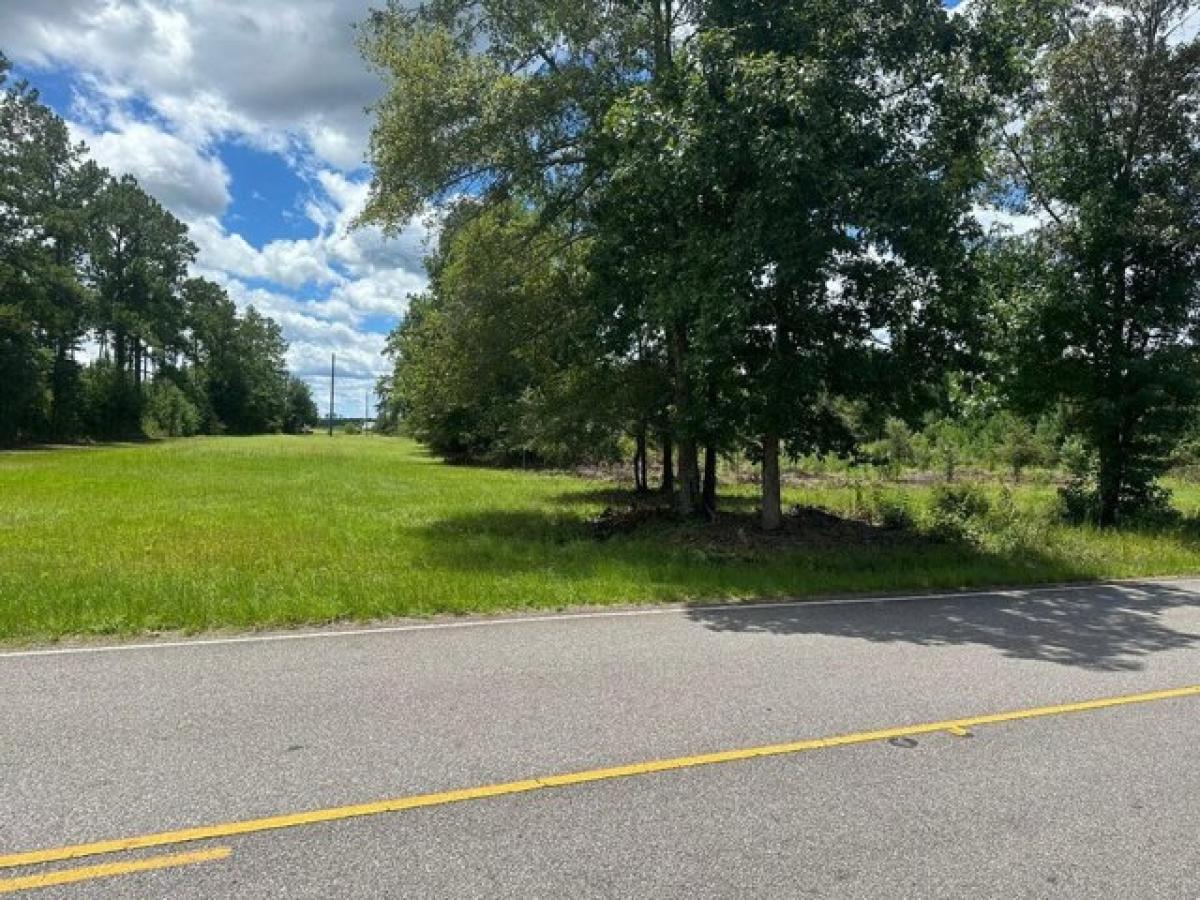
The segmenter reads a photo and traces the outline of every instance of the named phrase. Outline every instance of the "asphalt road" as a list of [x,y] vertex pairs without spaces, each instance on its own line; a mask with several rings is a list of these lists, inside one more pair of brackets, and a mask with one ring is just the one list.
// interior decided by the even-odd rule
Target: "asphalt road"
[[[1175,582],[827,605],[673,609],[449,624],[304,637],[0,656],[0,890],[87,876],[71,886],[40,887],[36,896],[205,897],[761,897],[1200,897],[1200,691],[1163,697],[1159,692],[1200,685],[1200,582]],[[208,838],[46,862],[23,855],[6,868],[6,855],[235,823]],[[529,779],[683,757],[692,767],[546,787]],[[437,795],[425,806],[350,817],[344,807],[499,784],[514,792],[459,800]],[[854,734],[849,742],[759,758],[697,761],[695,755]],[[949,721],[1002,712],[1022,713],[1012,721],[972,724],[961,736]],[[1145,701],[1100,708],[1048,708],[1136,693]],[[315,810],[335,812],[262,826],[237,823]],[[861,733],[927,723],[937,727],[906,737]]]

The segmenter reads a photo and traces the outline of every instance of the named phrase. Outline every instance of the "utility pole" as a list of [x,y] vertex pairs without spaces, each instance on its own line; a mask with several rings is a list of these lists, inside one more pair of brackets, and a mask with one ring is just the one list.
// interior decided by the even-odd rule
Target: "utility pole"
[[335,393],[336,363],[336,353],[331,354],[331,377],[328,420],[328,432],[329,436],[333,437],[333,426]]
[[362,432],[364,436],[367,434],[367,426],[369,415],[370,390],[369,388],[364,391],[364,414]]

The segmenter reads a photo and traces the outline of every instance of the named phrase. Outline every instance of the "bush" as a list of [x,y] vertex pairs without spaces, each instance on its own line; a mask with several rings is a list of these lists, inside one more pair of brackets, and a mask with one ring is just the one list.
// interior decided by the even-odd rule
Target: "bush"
[[1008,553],[1025,549],[1032,550],[1045,546],[1048,536],[1046,531],[1047,521],[1045,515],[1019,509],[1010,490],[1004,486],[988,517],[989,532],[986,541],[987,548],[997,552]]
[[935,487],[932,496],[930,510],[930,532],[935,536],[944,540],[965,540],[982,544],[986,533],[986,517],[991,509],[991,503],[980,488],[972,484],[956,485],[943,484]]
[[39,372],[37,349],[31,335],[31,328],[13,307],[0,305],[0,395],[0,443],[18,440],[36,430],[43,419],[45,393]]
[[147,434],[164,437],[185,437],[197,434],[200,430],[201,420],[200,412],[179,387],[170,381],[159,381],[152,384],[147,393],[143,423],[143,427]]
[[870,459],[885,468],[889,476],[895,478],[904,466],[913,464],[916,459],[916,447],[914,443],[914,435],[905,422],[896,418],[889,418],[884,424],[882,437],[868,446],[867,452]]
[[996,451],[998,460],[1010,469],[1014,479],[1018,479],[1025,468],[1037,464],[1043,460],[1043,449],[1033,428],[1024,420],[1017,416],[1004,411],[995,418],[994,423],[997,444]]
[[[1059,514],[1061,519],[1070,524],[1095,524],[1099,523],[1101,503],[1097,477],[1098,469],[1096,454],[1078,437],[1071,437],[1064,445],[1061,457],[1071,476],[1070,481],[1059,490]],[[1137,526],[1158,527],[1173,524],[1180,518],[1179,512],[1172,506],[1171,492],[1156,482],[1151,473],[1143,473],[1143,478],[1130,478],[1117,503],[1118,523]]]
[[932,495],[932,506],[935,513],[962,519],[979,518],[987,515],[991,509],[991,503],[986,494],[977,486],[972,484],[954,485],[945,484],[935,486]]
[[[1162,527],[1178,523],[1181,514],[1173,507],[1171,491],[1156,483],[1151,482],[1121,494],[1118,503],[1118,524],[1145,527]],[[1062,520],[1070,524],[1095,524],[1099,522],[1101,505],[1099,491],[1095,478],[1090,475],[1078,475],[1059,490],[1059,513]]]
[[872,491],[867,511],[868,518],[871,523],[890,530],[909,530],[915,525],[913,515],[903,498],[885,494],[878,487]]
[[966,431],[962,426],[949,419],[944,418],[934,422],[925,429],[924,435],[932,461],[938,467],[948,482],[954,480],[957,470],[965,455],[964,451],[969,443]]
[[345,424],[343,428],[343,432],[348,435],[358,435],[362,434],[362,428],[360,423],[351,421]]

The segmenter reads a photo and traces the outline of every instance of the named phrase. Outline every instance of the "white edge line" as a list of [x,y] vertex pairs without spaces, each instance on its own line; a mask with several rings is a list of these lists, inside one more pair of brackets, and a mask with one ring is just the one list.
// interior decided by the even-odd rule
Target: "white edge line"
[[458,629],[578,620],[688,614],[696,612],[747,611],[770,609],[810,608],[861,605],[877,605],[895,602],[943,599],[965,599],[990,596],[1018,599],[1029,594],[1132,587],[1136,585],[1190,580],[1182,577],[1178,579],[1147,579],[967,591],[856,597],[838,599],[715,603],[618,610],[603,610],[476,619],[464,621],[418,623],[337,630],[276,633],[233,637],[91,646],[81,646],[0,652],[0,659],[110,653],[148,650],[294,641],[391,634],[424,631]]

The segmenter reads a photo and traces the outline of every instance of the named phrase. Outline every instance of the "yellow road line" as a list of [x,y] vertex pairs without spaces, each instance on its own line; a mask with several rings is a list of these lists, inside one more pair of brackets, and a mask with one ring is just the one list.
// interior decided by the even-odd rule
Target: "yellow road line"
[[5,894],[104,878],[220,860],[227,858],[231,853],[231,848],[215,848],[207,850],[158,856],[121,863],[103,864],[10,879],[0,879],[0,894]]
[[216,839],[381,814],[621,778],[822,749],[834,748],[941,732],[958,733],[982,726],[1172,699],[1200,696],[1200,684],[1179,688],[1019,710],[951,720],[689,756],[542,777],[457,790],[396,798],[372,802],[124,838],[17,853],[0,857],[0,868],[24,866],[203,840]]

